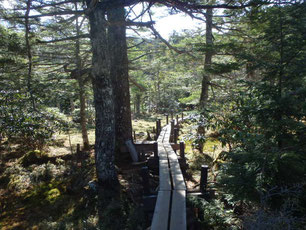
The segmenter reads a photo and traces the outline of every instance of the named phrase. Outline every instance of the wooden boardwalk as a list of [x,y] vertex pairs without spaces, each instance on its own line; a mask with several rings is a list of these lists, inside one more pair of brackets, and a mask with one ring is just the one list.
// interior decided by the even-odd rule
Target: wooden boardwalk
[[151,230],[187,230],[186,215],[186,187],[184,179],[179,163],[178,156],[174,151],[171,146],[170,140],[171,134],[171,124],[168,124],[162,129],[157,141],[158,145],[159,167],[159,189],[156,203],[151,227]]

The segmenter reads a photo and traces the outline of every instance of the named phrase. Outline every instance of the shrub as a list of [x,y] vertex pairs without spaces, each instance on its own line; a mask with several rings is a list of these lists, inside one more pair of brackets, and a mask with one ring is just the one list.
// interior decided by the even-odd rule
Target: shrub
[[2,91],[0,95],[0,99],[6,102],[0,105],[0,133],[6,137],[7,137],[10,142],[21,144],[23,146],[27,149],[35,149],[42,150],[51,139],[52,135],[57,131],[61,130],[66,125],[66,121],[58,113],[50,111],[40,107],[40,111],[34,110],[27,104],[29,103],[25,95],[17,91],[15,92],[6,92]]
[[18,161],[23,167],[27,167],[33,164],[37,164],[38,163],[45,158],[47,158],[47,155],[38,150],[33,150],[35,151],[30,151],[28,152],[19,159]]
[[201,226],[201,229],[211,229],[218,230],[235,229],[239,229],[239,222],[231,209],[226,209],[224,203],[219,200],[212,200],[209,202],[204,199],[193,196],[189,196],[187,200],[187,206],[192,208],[197,209],[199,214],[197,218],[197,222],[199,222]]
[[[86,115],[87,123],[90,125],[95,125],[95,111],[93,110],[86,110]],[[76,123],[80,123],[81,120],[80,115],[80,109],[76,108],[78,109],[75,109],[72,115],[73,117],[73,121]]]

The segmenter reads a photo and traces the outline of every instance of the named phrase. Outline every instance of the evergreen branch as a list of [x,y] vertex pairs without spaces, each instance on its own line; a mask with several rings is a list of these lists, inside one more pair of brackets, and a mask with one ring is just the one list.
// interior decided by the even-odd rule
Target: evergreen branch
[[130,82],[142,91],[144,91],[142,92],[146,91],[146,88],[139,84],[133,79],[129,76],[128,78]]
[[67,41],[76,40],[82,38],[90,38],[90,35],[88,34],[84,34],[77,36],[67,37],[65,38],[52,40],[46,41],[38,40],[37,38],[37,42],[43,44],[54,43],[58,42]]
[[175,51],[176,53],[181,54],[186,54],[195,59],[197,58],[189,52],[181,50],[178,49],[170,44],[167,40],[163,38],[153,26],[152,24],[150,27],[150,28],[153,32],[155,36],[156,36],[170,49]]
[[[52,16],[66,15],[70,15],[72,14],[76,15],[80,15],[84,13],[86,11],[82,10],[75,11],[71,10],[66,10],[64,11],[52,12],[36,15],[29,15],[28,18],[36,18]],[[15,16],[6,18],[7,19],[23,19],[26,17],[24,16]]]

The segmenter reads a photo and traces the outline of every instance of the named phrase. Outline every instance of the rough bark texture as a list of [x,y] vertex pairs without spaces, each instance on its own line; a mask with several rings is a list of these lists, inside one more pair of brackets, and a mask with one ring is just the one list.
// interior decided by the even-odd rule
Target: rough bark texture
[[[207,9],[206,14],[206,44],[209,49],[207,51],[205,55],[204,70],[206,70],[211,67],[213,52],[212,47],[213,43],[212,28],[212,20],[213,14],[212,9]],[[199,106],[199,109],[202,110],[204,109],[207,103],[208,97],[208,93],[210,78],[209,74],[207,72],[203,74],[202,84],[202,88]]]
[[[93,56],[93,62],[92,71],[94,95],[94,102],[96,110],[96,131],[95,154],[97,176],[100,183],[111,185],[114,181],[117,181],[117,176],[114,161],[115,139],[115,115],[113,94],[112,81],[109,71],[109,63],[108,42],[106,30],[105,11],[98,4],[91,12],[89,16],[90,26],[90,32]],[[90,0],[88,0],[86,5],[90,6]]]
[[109,48],[111,58],[110,67],[110,73],[112,80],[115,100],[116,138],[116,145],[119,147],[124,144],[128,140],[132,140],[132,128],[131,115],[130,94],[129,89],[128,66],[127,46],[126,41],[126,28],[123,22],[125,22],[125,11],[123,7],[109,9],[107,14],[109,22],[111,23],[108,30]]

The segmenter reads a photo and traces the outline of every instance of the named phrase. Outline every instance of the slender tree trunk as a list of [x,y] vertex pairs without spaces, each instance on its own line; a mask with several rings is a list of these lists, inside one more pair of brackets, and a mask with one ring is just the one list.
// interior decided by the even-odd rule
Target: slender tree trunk
[[[208,48],[208,49],[205,55],[204,70],[205,70],[209,69],[212,63],[213,50],[212,49],[213,42],[212,29],[212,22],[213,14],[212,9],[207,9],[206,14],[206,44]],[[202,81],[202,88],[199,106],[199,109],[203,111],[207,103],[208,97],[209,83],[211,79],[210,78],[210,74],[205,71]]]
[[157,108],[157,113],[160,113],[161,111],[161,107],[160,109],[161,105],[161,93],[160,86],[161,82],[160,81],[160,76],[159,71],[158,69],[157,76],[157,101],[158,99]]
[[61,113],[61,107],[60,100],[58,99],[56,99],[56,106],[59,110]]
[[28,60],[28,65],[27,82],[28,94],[29,92],[31,102],[32,104],[32,109],[35,110],[36,110],[35,100],[34,99],[32,85],[32,72],[33,66],[31,45],[30,42],[30,36],[29,38],[30,32],[30,28],[29,19],[30,9],[32,4],[32,0],[28,0],[27,3],[27,7],[25,15],[25,36],[27,52]]
[[[80,120],[82,134],[83,144],[83,148],[86,150],[90,149],[89,148],[89,142],[87,129],[86,108],[86,102],[84,85],[83,76],[79,74],[77,74],[77,78],[79,86],[80,107],[80,116],[81,122]],[[82,69],[82,61],[80,55],[80,40],[76,38],[75,47],[75,48],[76,69]],[[76,32],[76,36],[79,36],[80,34],[79,18],[76,14],[75,24]],[[75,10],[77,11],[78,9],[77,2],[75,2]],[[76,72],[79,73],[79,71]]]
[[136,99],[134,99],[134,106],[133,107],[134,111],[134,115],[136,115]]
[[[283,86],[284,68],[284,36],[283,29],[284,31],[283,18],[282,8],[279,4],[278,8],[279,12],[279,19],[280,21],[279,28],[280,48],[279,52],[280,56],[279,63],[279,67],[278,86],[278,96],[280,101],[282,97]],[[278,147],[281,149],[283,146],[283,139],[285,135],[285,131],[286,132],[283,125],[282,126],[283,115],[283,111],[281,105],[277,114],[277,118],[276,118],[279,123],[279,134],[277,138],[278,140]],[[280,0],[279,3],[280,5]]]
[[70,102],[71,114],[74,112],[75,108],[74,101],[72,97],[70,98]]
[[[97,3],[96,7],[92,9],[89,15],[90,28],[90,35],[91,39],[93,56],[92,59],[93,64],[92,68],[92,72],[94,95],[94,101],[96,112],[96,130],[95,153],[97,175],[99,182],[114,187],[113,182],[118,183],[117,175],[114,163],[115,139],[115,114],[113,94],[112,81],[109,71],[109,63],[108,42],[106,30],[106,24],[105,11],[101,8],[99,3]],[[91,8],[90,0],[87,0],[87,6]]]
[[108,34],[109,44],[109,48],[111,57],[110,72],[113,83],[113,87],[115,100],[115,107],[116,129],[116,146],[119,147],[124,144],[128,140],[132,140],[132,128],[131,115],[130,94],[129,90],[128,69],[127,42],[126,44],[126,28],[124,24],[125,20],[125,12],[124,7],[120,7],[109,9],[107,15],[110,23]]
[[[205,73],[204,73],[202,81],[202,88],[200,100],[199,105],[199,109],[201,112],[201,121],[199,125],[197,130],[198,136],[205,136],[205,126],[204,126],[202,121],[204,120],[203,114],[208,100],[208,95],[209,85],[211,78],[209,74],[206,70],[209,69],[212,63],[213,50],[212,49],[213,42],[212,29],[212,23],[213,13],[212,9],[207,9],[206,14],[206,45],[208,49],[205,55],[204,68]],[[198,147],[199,152],[203,152],[204,142],[205,141],[200,141]]]
[[89,142],[87,128],[86,108],[86,99],[84,87],[82,79],[79,78],[78,82],[79,84],[79,88],[80,106],[80,121],[82,134],[83,146],[85,150],[88,150],[89,148]]
[[253,64],[252,62],[248,62],[246,65],[246,69],[247,79],[251,81],[255,79],[255,72],[253,68]]
[[135,107],[136,105],[136,115],[139,116],[140,115],[140,111],[141,99],[141,95],[140,94],[136,94]]

